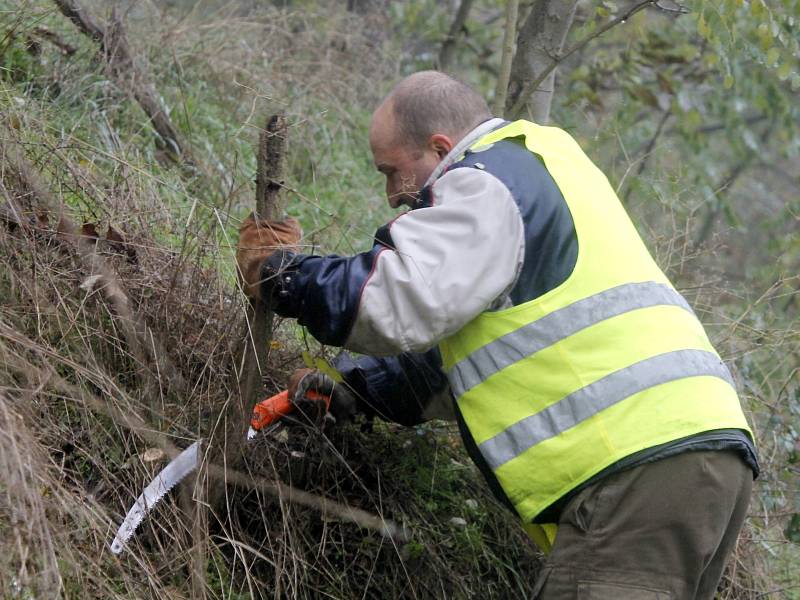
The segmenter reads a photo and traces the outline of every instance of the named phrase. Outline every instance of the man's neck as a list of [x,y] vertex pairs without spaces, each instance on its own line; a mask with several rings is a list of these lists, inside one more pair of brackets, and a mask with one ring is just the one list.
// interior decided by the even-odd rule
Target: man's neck
[[466,150],[482,137],[506,122],[500,118],[492,118],[485,121],[466,134],[440,162],[431,174],[425,183],[425,187],[431,185],[453,164],[459,160]]

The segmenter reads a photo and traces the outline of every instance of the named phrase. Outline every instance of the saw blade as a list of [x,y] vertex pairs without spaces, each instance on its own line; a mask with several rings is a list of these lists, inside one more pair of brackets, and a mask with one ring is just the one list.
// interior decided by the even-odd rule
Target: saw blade
[[202,440],[198,440],[184,450],[156,475],[154,479],[147,486],[127,513],[110,547],[111,551],[115,554],[121,553],[125,544],[132,536],[138,526],[147,515],[166,493],[197,468],[200,455],[200,444]]

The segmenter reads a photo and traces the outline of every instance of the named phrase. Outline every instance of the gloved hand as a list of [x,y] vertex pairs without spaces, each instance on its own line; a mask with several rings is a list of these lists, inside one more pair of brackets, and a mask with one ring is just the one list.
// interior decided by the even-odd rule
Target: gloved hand
[[239,230],[239,240],[236,257],[245,292],[251,298],[258,298],[262,276],[261,272],[264,261],[278,249],[286,249],[297,251],[297,245],[302,235],[302,231],[296,219],[290,217],[282,220],[262,220],[256,221],[251,214],[242,224]]
[[[296,410],[312,423],[322,425],[326,416],[332,417],[335,422],[344,422],[352,420],[356,413],[357,402],[355,397],[345,384],[335,382],[328,376],[316,370],[305,368],[295,371],[289,379],[288,388],[288,395]],[[330,397],[330,406],[327,408],[325,399],[308,399],[308,393],[311,389],[323,395]]]

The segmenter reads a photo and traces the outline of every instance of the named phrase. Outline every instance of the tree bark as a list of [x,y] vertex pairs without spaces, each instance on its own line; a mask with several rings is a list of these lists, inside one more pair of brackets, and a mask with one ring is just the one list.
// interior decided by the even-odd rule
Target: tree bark
[[[511,118],[517,117],[521,111],[515,110],[519,100],[526,96],[526,86],[536,81],[539,75],[552,66],[562,49],[575,15],[577,0],[536,0],[530,13],[519,32],[516,54],[511,66],[511,76],[506,103],[506,113]],[[543,124],[548,122],[553,93],[555,70],[553,69],[532,92],[524,105],[533,121]]]
[[495,115],[500,115],[504,114],[507,94],[510,77],[511,64],[514,55],[516,34],[519,3],[519,0],[507,0],[505,29],[503,43],[501,63],[492,110]]
[[[277,201],[283,185],[283,171],[285,159],[287,135],[287,125],[285,117],[278,115],[272,115],[260,135],[257,160],[255,219],[274,219],[278,213]],[[264,395],[263,377],[267,358],[267,350],[271,339],[273,315],[267,305],[258,300],[253,300],[247,318],[249,326],[246,337],[243,362],[243,376],[241,390],[243,425],[246,427],[251,409]]]
[[460,37],[473,2],[473,0],[462,0],[449,30],[447,36],[442,44],[437,61],[437,68],[442,71],[446,71],[451,67],[453,60],[457,43]]

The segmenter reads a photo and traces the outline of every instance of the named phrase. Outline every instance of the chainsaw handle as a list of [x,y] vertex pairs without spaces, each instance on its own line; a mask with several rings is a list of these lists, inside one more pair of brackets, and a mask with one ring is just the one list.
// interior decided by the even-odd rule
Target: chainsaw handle
[[[253,410],[250,424],[253,430],[258,431],[267,426],[279,420],[291,412],[294,407],[288,396],[288,390],[284,390],[273,396],[265,399],[256,404]],[[311,400],[324,400],[326,404],[326,410],[330,409],[330,396],[321,393],[313,389],[306,392],[306,397]]]
[[257,431],[280,419],[291,411],[293,406],[288,397],[288,390],[285,390],[273,396],[263,400],[254,406],[250,424],[253,429]]

